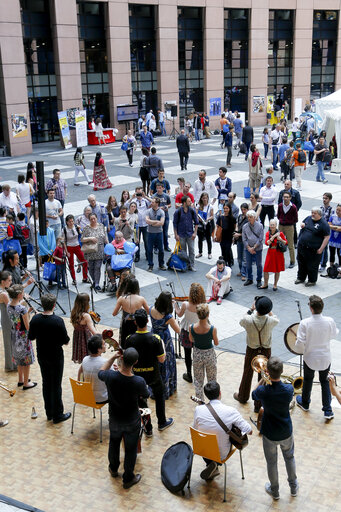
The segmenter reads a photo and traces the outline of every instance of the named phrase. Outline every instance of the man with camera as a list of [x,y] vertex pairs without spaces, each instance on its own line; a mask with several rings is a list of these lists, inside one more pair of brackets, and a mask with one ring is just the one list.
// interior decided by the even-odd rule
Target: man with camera
[[131,242],[134,231],[134,219],[128,219],[127,216],[127,207],[122,205],[120,208],[120,215],[119,217],[114,219],[114,224],[116,231],[119,231],[123,233],[123,236],[126,241]]

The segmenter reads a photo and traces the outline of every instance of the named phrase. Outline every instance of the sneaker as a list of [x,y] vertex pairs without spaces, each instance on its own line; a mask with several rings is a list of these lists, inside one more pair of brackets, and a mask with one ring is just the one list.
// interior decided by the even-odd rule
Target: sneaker
[[147,270],[149,272],[153,272],[153,267],[151,266],[149,266]]
[[197,270],[195,267],[189,267],[188,270],[194,272],[198,271]]
[[330,420],[334,418],[334,412],[333,414],[332,410],[328,411],[324,411],[324,417],[326,420]]
[[296,402],[297,406],[301,408],[303,411],[308,412],[309,410],[309,408],[304,407],[302,403],[302,399],[301,395],[297,395],[296,398]]
[[149,438],[153,437],[153,430],[148,430],[150,431],[145,431],[145,435],[148,439]]
[[210,297],[207,301],[208,304],[214,301],[215,299],[212,297]]
[[217,476],[221,475],[220,474],[218,467],[211,475],[209,479],[207,480],[211,480]]
[[208,259],[212,259],[212,254],[208,254]]
[[0,420],[0,428],[5,426],[8,425],[9,421],[7,420]]
[[325,272],[326,268],[327,267],[320,266],[318,272],[320,273]]
[[217,301],[217,305],[221,305],[222,301],[222,298],[220,297],[218,297]]
[[299,485],[300,484],[296,484],[296,486],[292,487],[290,487],[290,492],[292,497],[296,497],[298,493]]
[[174,422],[173,418],[169,418],[163,425],[159,425],[158,428],[159,431],[162,431],[166,429],[171,426]]
[[306,288],[307,287],[311,287],[316,285],[316,282],[312,282],[308,281],[309,282],[305,283]]
[[273,492],[271,488],[271,484],[269,482],[265,484],[265,490],[274,500],[278,500],[280,498],[278,490],[276,493]]
[[183,376],[183,380],[185,380],[187,382],[192,383],[193,381],[192,376],[187,373],[184,373]]
[[305,282],[299,279],[296,279],[294,283],[295,284],[302,284]]
[[290,263],[288,268],[290,268],[288,269],[294,268],[295,264],[296,263]]
[[204,470],[200,473],[200,477],[205,480],[208,480],[212,478],[213,473],[215,473],[218,467],[216,462],[212,461],[211,461]]
[[328,183],[328,181],[329,180],[325,179],[323,180],[323,184]]
[[168,270],[167,269],[167,268],[164,264],[163,266],[159,266],[159,270],[164,271]]

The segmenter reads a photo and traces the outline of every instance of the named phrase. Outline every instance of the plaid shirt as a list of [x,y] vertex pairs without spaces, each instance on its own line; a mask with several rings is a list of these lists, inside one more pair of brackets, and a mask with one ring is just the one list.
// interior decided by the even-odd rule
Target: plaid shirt
[[56,184],[57,188],[54,189],[55,193],[55,199],[59,200],[60,201],[65,201],[65,193],[67,186],[66,182],[61,178],[58,179],[60,180],[54,180],[56,179],[52,178],[47,182],[46,187],[46,191],[53,188]]

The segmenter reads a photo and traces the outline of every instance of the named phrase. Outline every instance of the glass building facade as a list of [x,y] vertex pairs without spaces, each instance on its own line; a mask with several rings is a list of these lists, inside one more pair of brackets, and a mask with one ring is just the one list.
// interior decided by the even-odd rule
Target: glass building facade
[[248,110],[248,56],[249,34],[249,9],[224,9],[224,108],[233,111],[237,110],[247,114]]
[[106,42],[106,4],[101,2],[77,2],[80,57],[83,107],[87,112],[88,118],[101,116],[103,127],[110,126],[109,104],[108,83],[107,49]]
[[48,0],[20,0],[23,34],[23,38],[28,99],[32,138],[32,142],[47,142],[59,139],[59,128],[57,116],[57,96],[53,44],[51,33],[50,13]]
[[203,112],[204,108],[203,103],[204,81],[203,58],[203,9],[198,7],[180,7],[178,10],[178,48],[179,70],[179,112],[181,123],[186,115],[194,111]]
[[152,109],[155,115],[157,108],[157,86],[156,45],[155,17],[157,7],[153,6],[139,5],[129,5],[130,50],[131,64],[132,98],[133,103],[138,104],[139,115],[145,114]]
[[313,31],[312,54],[311,85],[311,98],[316,99],[329,94],[333,92],[335,87],[336,47],[337,49],[338,21],[338,12],[334,11],[314,10]]

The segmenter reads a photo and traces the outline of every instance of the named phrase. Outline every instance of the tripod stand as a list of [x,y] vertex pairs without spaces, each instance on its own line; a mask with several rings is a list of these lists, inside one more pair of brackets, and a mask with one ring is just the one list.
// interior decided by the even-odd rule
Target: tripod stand
[[173,119],[175,119],[173,116],[172,121],[173,125],[172,130],[169,137],[169,140],[175,140],[176,136],[177,135],[175,134],[180,135],[176,128],[175,127],[175,120]]

